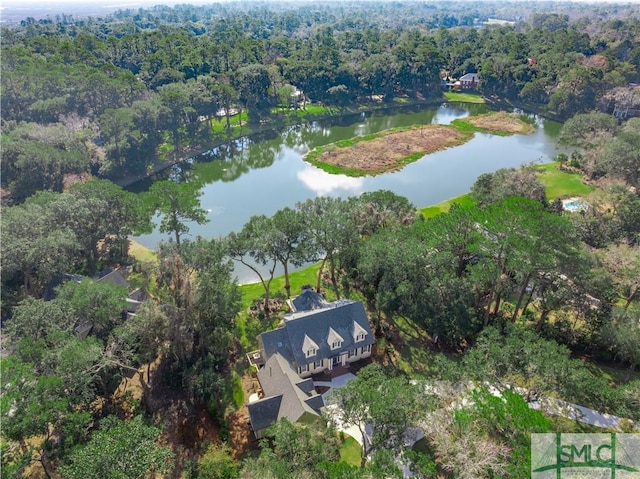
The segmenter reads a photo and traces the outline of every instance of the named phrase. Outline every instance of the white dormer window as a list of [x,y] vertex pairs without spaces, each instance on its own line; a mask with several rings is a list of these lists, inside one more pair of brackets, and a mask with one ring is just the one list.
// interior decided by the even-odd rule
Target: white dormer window
[[329,328],[328,339],[327,337],[327,341],[332,351],[341,347],[344,340],[333,328]]
[[312,339],[305,335],[302,346],[302,351],[307,358],[312,357],[316,355],[319,347]]
[[367,332],[361,325],[354,321],[353,326],[353,338],[355,343],[362,341],[366,338]]

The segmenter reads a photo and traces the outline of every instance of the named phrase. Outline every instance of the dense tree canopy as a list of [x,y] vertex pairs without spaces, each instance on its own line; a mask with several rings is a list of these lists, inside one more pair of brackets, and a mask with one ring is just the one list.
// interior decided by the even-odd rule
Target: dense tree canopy
[[[231,260],[267,267],[262,279],[268,319],[282,319],[268,307],[277,265],[285,269],[284,295],[291,296],[290,267],[320,261],[316,288],[333,298],[364,297],[379,342],[378,361],[394,362],[394,348],[417,348],[398,339],[410,328],[420,354],[441,349],[456,355],[457,363],[437,354],[429,374],[455,383],[489,381],[500,388],[521,387],[526,399],[552,395],[638,421],[638,306],[640,121],[615,119],[609,112],[633,111],[640,101],[629,84],[640,81],[640,25],[637,6],[599,6],[590,11],[564,4],[549,14],[532,4],[451,4],[352,2],[333,5],[253,5],[237,3],[122,10],[102,18],[32,18],[2,29],[1,97],[2,119],[2,317],[8,355],[2,358],[2,467],[19,477],[30,463],[40,463],[46,476],[85,477],[136,477],[169,472],[170,451],[158,445],[160,430],[140,417],[123,421],[111,415],[141,410],[158,419],[158,402],[168,401],[171,416],[191,419],[206,411],[227,435],[229,414],[242,403],[243,346],[253,341]],[[237,152],[234,136],[280,124],[310,101],[336,111],[358,103],[442,101],[441,79],[479,72],[479,92],[493,99],[519,102],[566,121],[559,139],[574,152],[561,158],[561,169],[580,170],[589,182],[604,180],[603,198],[576,215],[550,204],[534,167],[483,174],[472,187],[471,202],[425,220],[406,199],[388,191],[368,192],[348,200],[320,197],[249,220],[240,232],[215,240],[188,237],[189,223],[209,221],[199,202],[199,183],[176,169],[182,181],[156,181],[147,194],[135,195],[102,178],[127,179],[151,173],[160,162],[173,162],[224,140],[219,151]],[[340,442],[334,430],[279,422],[259,455],[237,465],[224,444],[196,451],[181,464],[194,477],[399,478],[398,458],[424,477],[521,477],[527,474],[528,434],[549,429],[549,419],[527,408],[524,398],[507,390],[501,399],[480,388],[466,407],[449,410],[435,421],[425,416],[441,406],[405,375],[373,365],[333,395],[339,421],[362,429],[364,469],[338,463]],[[150,230],[154,213],[163,215],[159,230],[173,238],[159,247],[157,262],[133,263],[129,279],[146,287],[145,302],[124,320],[126,289],[90,279],[106,265],[130,264],[129,237]],[[615,388],[585,365],[587,358],[606,358],[627,369]],[[438,427],[428,431],[427,451],[407,451],[403,433],[429,419]],[[274,163],[273,150],[258,149],[225,178]],[[140,401],[114,394],[134,373],[142,389]],[[512,24],[486,24],[488,18],[517,18]],[[5,455],[5,441],[17,447]]]

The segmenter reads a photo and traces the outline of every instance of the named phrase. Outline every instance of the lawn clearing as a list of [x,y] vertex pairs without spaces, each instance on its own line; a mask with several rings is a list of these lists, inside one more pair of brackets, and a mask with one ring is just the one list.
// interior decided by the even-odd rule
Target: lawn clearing
[[468,93],[462,93],[453,91],[449,91],[444,93],[445,98],[449,101],[454,102],[461,102],[479,104],[484,104],[485,100],[482,96],[478,94]]
[[150,249],[131,239],[129,239],[129,247],[128,251],[129,255],[134,257],[137,261],[144,262],[151,262],[155,263],[158,261],[156,253]]
[[359,467],[361,464],[362,453],[362,449],[359,443],[352,437],[345,435],[346,439],[342,444],[340,448],[340,454],[341,462],[345,463],[349,465]]
[[540,181],[545,185],[547,198],[551,200],[558,198],[573,196],[583,196],[592,192],[596,188],[582,182],[582,174],[564,171],[561,171],[556,163],[548,163],[536,166]]
[[427,219],[434,217],[442,213],[448,212],[452,204],[456,203],[462,206],[471,206],[475,204],[475,202],[472,198],[469,193],[467,193],[460,196],[449,199],[434,205],[418,209],[420,213]]

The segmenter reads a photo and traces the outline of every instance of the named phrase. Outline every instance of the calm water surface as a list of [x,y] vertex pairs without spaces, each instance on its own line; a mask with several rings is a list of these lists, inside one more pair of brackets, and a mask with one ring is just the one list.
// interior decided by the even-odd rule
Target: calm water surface
[[[480,174],[506,167],[514,167],[534,161],[550,162],[557,153],[556,138],[561,124],[529,115],[524,116],[538,127],[533,134],[502,137],[477,133],[472,140],[460,146],[428,155],[398,171],[370,177],[353,178],[342,175],[332,175],[304,162],[303,155],[314,147],[391,128],[419,124],[447,124],[455,119],[487,111],[485,105],[443,104],[440,108],[358,115],[329,122],[319,122],[288,128],[284,131],[271,133],[269,137],[251,140],[244,139],[217,148],[164,172],[163,178],[170,177],[196,183],[202,187],[201,205],[208,213],[210,221],[207,225],[189,224],[191,237],[216,238],[241,229],[252,215],[264,214],[270,216],[280,209],[317,196],[347,197],[381,189],[390,190],[409,199],[416,207],[424,207],[467,192]],[[167,240],[169,236],[160,234],[156,229],[153,234],[136,237],[137,241],[154,250],[161,239]],[[257,280],[251,271],[235,268],[240,283]],[[149,186],[147,182],[133,186],[140,191]]]

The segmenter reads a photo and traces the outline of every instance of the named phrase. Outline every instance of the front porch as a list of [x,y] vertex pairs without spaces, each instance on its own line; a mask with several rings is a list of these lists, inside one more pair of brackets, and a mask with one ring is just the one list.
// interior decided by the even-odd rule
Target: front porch
[[327,370],[311,375],[312,380],[315,382],[330,382],[335,378],[343,375],[349,373],[356,375],[358,371],[372,362],[371,358],[369,357],[350,363],[345,363],[345,365],[340,364],[334,365],[331,370]]

